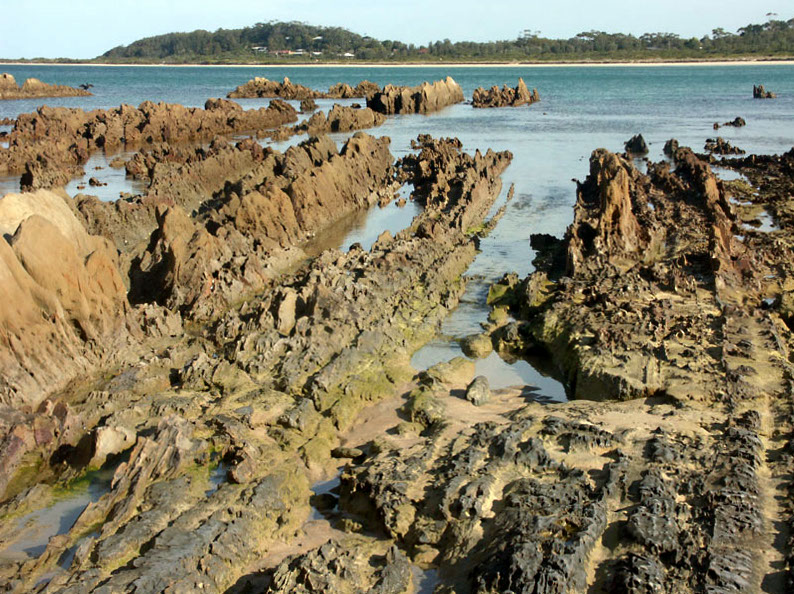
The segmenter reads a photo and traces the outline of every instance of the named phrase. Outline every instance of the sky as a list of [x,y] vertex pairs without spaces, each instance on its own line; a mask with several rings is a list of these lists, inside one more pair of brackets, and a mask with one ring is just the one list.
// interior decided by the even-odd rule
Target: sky
[[272,20],[305,22],[313,25],[339,26],[380,39],[392,39],[419,45],[447,38],[453,41],[484,41],[516,38],[522,30],[539,31],[542,37],[567,38],[583,31],[595,30],[618,33],[672,32],[684,37],[702,37],[718,27],[732,32],[749,23],[764,23],[770,11],[783,20],[794,18],[792,0],[668,0],[661,2],[601,0],[404,0],[389,3],[368,0],[128,0],[0,0],[0,13],[3,25],[0,34],[0,58],[60,57],[93,58],[116,46],[128,44],[140,38],[172,32],[200,29],[238,28]]

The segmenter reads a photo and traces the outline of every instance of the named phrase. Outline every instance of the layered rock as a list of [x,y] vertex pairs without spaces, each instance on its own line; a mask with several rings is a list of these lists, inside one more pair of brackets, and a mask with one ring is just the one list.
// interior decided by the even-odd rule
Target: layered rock
[[333,99],[363,98],[379,90],[378,85],[369,81],[362,81],[353,87],[345,83],[338,83],[330,87],[327,92],[318,91],[302,85],[293,83],[288,77],[284,77],[283,82],[273,81],[263,77],[256,77],[232,91],[226,96],[231,99],[240,98],[280,98],[290,100],[300,100],[329,98]]
[[340,152],[327,137],[311,140],[280,155],[267,154],[260,169],[271,172],[260,181],[246,180],[246,186],[234,188],[228,185],[212,211],[195,223],[182,208],[159,207],[156,228],[149,247],[132,268],[133,300],[137,302],[155,301],[172,309],[201,312],[205,316],[224,309],[248,293],[261,290],[273,275],[268,269],[270,255],[284,246],[300,244],[313,234],[353,211],[371,206],[378,198],[380,190],[389,183],[392,159],[388,149],[388,139],[377,140],[367,135],[359,134],[349,140]]
[[388,85],[378,92],[367,96],[367,106],[373,110],[387,115],[396,114],[431,113],[460,102],[464,100],[463,93],[460,87],[451,77],[431,83],[426,82],[414,87]]
[[[308,477],[327,473],[333,454],[363,456],[362,450],[343,446],[359,412],[373,402],[399,393],[412,376],[407,365],[409,351],[430,337],[439,321],[456,303],[464,287],[460,277],[476,255],[475,241],[464,229],[480,224],[500,193],[499,175],[510,162],[510,153],[463,154],[455,142],[424,139],[421,157],[406,161],[399,178],[415,184],[425,208],[409,228],[394,235],[383,234],[368,253],[356,246],[346,254],[331,249],[293,275],[276,280],[267,291],[234,306],[196,334],[154,342],[143,366],[134,360],[91,382],[91,391],[76,394],[69,406],[92,431],[88,455],[100,458],[127,449],[130,457],[118,467],[108,492],[86,509],[71,528],[51,540],[39,558],[0,566],[9,590],[25,591],[44,576],[51,591],[199,589],[219,593],[236,585],[244,589],[249,573],[266,558],[276,568],[305,526],[309,540]],[[394,193],[387,142],[359,135],[337,156],[328,140],[317,139],[284,155],[279,167],[290,182],[296,226],[279,229],[264,200],[231,209],[232,201],[245,202],[251,192],[280,191],[276,183],[261,186],[255,179],[242,179],[212,205],[190,214],[162,210],[150,254],[165,262],[187,247],[194,258],[181,258],[169,278],[177,278],[198,261],[211,266],[220,249],[234,248],[215,241],[243,230],[255,237],[296,236],[332,217],[331,207],[311,201],[332,194],[310,178],[321,177],[351,198],[363,198],[353,186],[363,178],[379,179],[377,154],[384,153],[387,175],[379,181],[381,191]],[[413,580],[406,554],[387,543],[375,543],[347,560],[348,569],[324,584],[344,584],[358,570],[360,580],[383,592],[409,588]],[[295,588],[304,570],[324,572],[318,560],[348,550],[330,547],[313,561],[287,561],[278,575],[283,588]],[[17,513],[50,492],[40,485],[2,506],[2,514]],[[211,488],[207,469],[216,454],[228,466],[219,488]],[[62,472],[68,476],[80,450],[76,445],[59,456],[70,464]],[[47,574],[68,551],[75,553],[63,573]],[[357,563],[374,550],[387,555],[384,562]],[[256,251],[245,254],[253,262]]]
[[34,78],[28,78],[21,87],[16,82],[15,78],[10,74],[4,73],[0,75],[0,100],[15,99],[23,99],[49,97],[65,97],[88,96],[93,95],[85,89],[72,87],[61,85],[51,85]]
[[374,111],[369,108],[357,109],[346,106],[334,105],[327,116],[322,111],[314,114],[305,122],[295,127],[297,133],[303,132],[312,135],[340,132],[346,132],[376,127],[382,125],[387,118],[382,114]]
[[501,90],[497,85],[487,89],[480,87],[473,92],[472,101],[473,108],[517,107],[524,105],[528,105],[540,101],[540,97],[536,88],[531,93],[524,82],[523,78],[519,78],[518,84],[514,89],[506,85]]
[[[258,133],[297,120],[297,113],[290,105],[279,101],[272,101],[268,107],[254,110],[244,110],[234,102],[217,99],[209,99],[204,109],[192,108],[162,103],[143,102],[139,108],[124,105],[116,109],[85,112],[79,109],[42,107],[33,114],[21,114],[9,136],[9,148],[0,148],[0,174],[22,173],[30,163],[39,163],[43,168],[68,170],[82,164],[97,150],[113,151],[125,146],[130,148],[147,144],[208,141],[217,136],[225,136],[247,132]],[[33,183],[32,187],[43,187],[43,183]],[[42,174],[33,178],[47,180]],[[60,182],[61,178],[56,176],[55,181]]]

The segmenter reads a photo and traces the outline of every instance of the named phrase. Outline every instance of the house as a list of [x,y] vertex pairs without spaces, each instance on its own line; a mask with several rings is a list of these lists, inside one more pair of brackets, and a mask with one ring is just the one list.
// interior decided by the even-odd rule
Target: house
[[346,58],[354,58],[355,56],[355,54],[351,52],[345,52],[345,53],[341,55]]

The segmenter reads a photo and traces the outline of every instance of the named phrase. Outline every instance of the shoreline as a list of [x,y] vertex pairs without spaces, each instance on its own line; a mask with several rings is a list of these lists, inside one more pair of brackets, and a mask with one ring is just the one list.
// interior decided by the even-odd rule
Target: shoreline
[[332,62],[322,63],[270,64],[193,64],[189,63],[173,64],[161,64],[94,63],[0,62],[0,68],[7,66],[109,67],[118,68],[130,67],[191,68],[365,68],[493,68],[516,67],[539,68],[588,67],[676,67],[699,66],[755,66],[778,65],[794,65],[794,59],[746,59],[726,60],[674,61],[586,62],[493,62],[483,63],[469,62],[417,63],[413,62],[399,63],[338,63]]

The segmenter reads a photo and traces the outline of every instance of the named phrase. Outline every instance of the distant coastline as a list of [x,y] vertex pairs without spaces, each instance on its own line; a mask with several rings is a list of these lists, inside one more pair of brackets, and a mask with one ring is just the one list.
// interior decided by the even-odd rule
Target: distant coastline
[[536,68],[567,67],[647,67],[692,66],[794,65],[794,58],[728,59],[714,60],[681,60],[587,61],[493,62],[459,62],[449,61],[433,63],[425,62],[403,62],[399,63],[389,62],[333,62],[311,63],[306,62],[286,63],[240,63],[218,64],[183,63],[105,63],[93,61],[80,62],[18,61],[8,61],[0,60],[0,67],[5,66],[77,66],[100,67],[117,67],[222,68],[323,68],[327,67],[360,68],[376,67],[381,68],[451,68],[531,67]]

